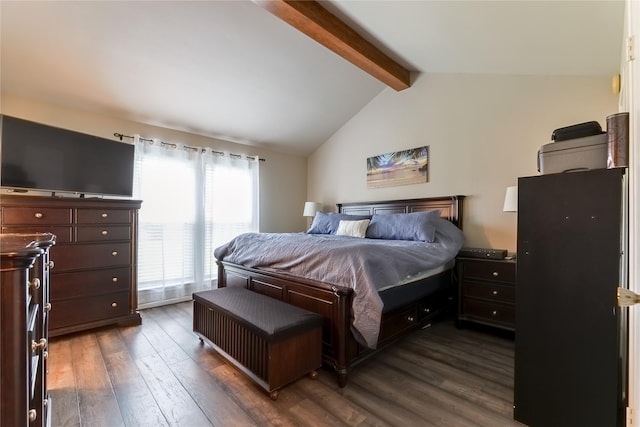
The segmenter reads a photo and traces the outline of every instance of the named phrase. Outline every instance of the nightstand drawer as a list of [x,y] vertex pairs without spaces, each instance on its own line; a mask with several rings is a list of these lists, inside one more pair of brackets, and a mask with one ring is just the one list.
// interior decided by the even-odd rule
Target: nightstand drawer
[[490,283],[486,283],[469,281],[465,281],[462,285],[462,292],[465,297],[470,297],[488,300],[497,302],[514,303],[515,301],[515,288],[512,286],[507,286]]
[[462,301],[463,311],[466,317],[478,320],[483,320],[490,324],[498,323],[511,326],[515,323],[515,310],[514,306],[500,304],[488,303],[473,299],[465,299]]
[[492,262],[487,260],[479,261],[469,261],[465,260],[463,264],[462,271],[463,277],[466,279],[472,279],[487,280],[514,283],[516,276],[515,263],[499,262]]

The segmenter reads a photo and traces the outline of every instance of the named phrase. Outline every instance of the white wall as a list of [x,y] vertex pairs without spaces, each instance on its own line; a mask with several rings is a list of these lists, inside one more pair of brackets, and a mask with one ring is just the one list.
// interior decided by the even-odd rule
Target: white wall
[[271,232],[302,231],[306,225],[305,218],[301,216],[306,195],[307,166],[305,157],[289,155],[246,145],[238,144],[160,127],[108,117],[85,111],[74,110],[57,106],[44,104],[27,99],[3,94],[0,113],[50,125],[113,139],[113,133],[118,132],[127,135],[139,134],[145,137],[158,138],[166,142],[178,142],[188,145],[213,148],[239,154],[258,155],[267,161],[260,164],[260,231]]
[[[444,74],[420,75],[410,89],[400,92],[386,89],[308,158],[308,199],[323,202],[327,211],[335,211],[335,203],[415,198],[456,194],[465,196],[464,230],[468,246],[516,249],[516,214],[502,212],[506,186],[516,185],[518,177],[538,174],[536,159],[539,146],[549,142],[552,131],[559,127],[596,119],[605,128],[605,117],[618,111],[617,98],[610,90],[610,76],[597,77],[565,77]],[[366,189],[366,157],[424,145],[430,145],[429,183],[374,189]]]

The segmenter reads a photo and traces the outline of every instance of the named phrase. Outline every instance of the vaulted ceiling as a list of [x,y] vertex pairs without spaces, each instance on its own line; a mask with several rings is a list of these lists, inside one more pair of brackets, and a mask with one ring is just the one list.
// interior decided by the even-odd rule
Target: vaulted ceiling
[[[383,90],[395,90],[251,1],[167,1],[46,2],[0,1],[1,94],[23,97],[47,103],[244,143],[305,155],[320,145]],[[337,1],[320,4],[413,75],[420,73],[456,73],[612,76],[619,71],[622,46],[624,2],[619,0],[597,1]]]

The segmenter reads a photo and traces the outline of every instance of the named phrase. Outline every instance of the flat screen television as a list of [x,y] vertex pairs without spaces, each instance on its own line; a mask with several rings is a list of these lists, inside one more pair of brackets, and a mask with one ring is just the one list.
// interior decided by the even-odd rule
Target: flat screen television
[[3,115],[0,119],[0,187],[20,190],[35,190],[66,193],[131,197],[133,188],[134,146],[129,144]]

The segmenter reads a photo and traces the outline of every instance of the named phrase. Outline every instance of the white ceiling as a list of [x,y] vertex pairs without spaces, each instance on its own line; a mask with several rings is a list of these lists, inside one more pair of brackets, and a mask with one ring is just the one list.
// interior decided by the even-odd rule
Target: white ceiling
[[[2,0],[0,4],[1,92],[111,116],[304,155],[313,151],[385,88],[383,84],[250,1],[187,1],[35,2]],[[621,58],[624,1],[346,1],[340,0],[322,4],[399,62],[416,73],[468,73],[566,75],[612,75],[618,72]]]

